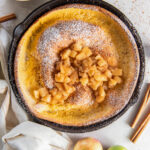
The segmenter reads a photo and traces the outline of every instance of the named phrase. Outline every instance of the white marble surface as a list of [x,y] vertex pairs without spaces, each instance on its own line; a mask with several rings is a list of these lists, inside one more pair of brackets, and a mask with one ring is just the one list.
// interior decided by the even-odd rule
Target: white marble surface
[[[93,132],[78,134],[69,134],[71,138],[75,141],[82,137],[94,137],[100,140],[106,149],[110,146],[118,144],[123,145],[129,149],[130,150],[149,150],[150,148],[150,124],[149,124],[136,144],[131,143],[129,139],[133,131],[130,127],[129,125],[134,115],[135,114],[140,102],[140,99],[138,103],[133,107],[132,107],[120,118],[116,121],[110,125],[102,129]],[[146,58],[146,69],[145,78],[146,76],[144,83],[150,82],[150,41],[150,0],[105,0],[108,2],[112,4],[121,10],[132,22],[135,26],[139,33],[142,39],[145,50]],[[18,2],[14,0],[0,0],[0,16],[2,16],[12,12],[16,13],[17,17],[17,19],[0,24],[11,34],[15,26],[24,19],[27,15],[29,13],[35,8],[49,0],[31,0],[27,2]],[[143,89],[141,92],[141,98],[145,90],[145,84],[143,85]]]

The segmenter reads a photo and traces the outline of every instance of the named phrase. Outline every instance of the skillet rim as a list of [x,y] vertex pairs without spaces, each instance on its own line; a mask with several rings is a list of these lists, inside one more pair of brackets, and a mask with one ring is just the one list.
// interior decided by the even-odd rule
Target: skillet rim
[[[145,57],[143,45],[139,35],[134,27],[127,17],[116,8],[106,2],[97,0],[88,0],[83,2],[82,0],[56,0],[48,2],[47,2],[31,12],[24,20],[24,21],[17,25],[13,32],[13,36],[10,47],[9,51],[8,60],[8,73],[11,86],[16,97],[19,103],[27,113],[31,116],[34,121],[50,127],[60,131],[68,132],[73,133],[80,133],[87,132],[99,129],[106,126],[110,124],[116,120],[120,117],[134,104],[138,101],[138,99],[143,80],[144,80],[145,64]],[[14,71],[14,60],[17,47],[18,43],[20,40],[25,31],[29,28],[32,23],[42,15],[48,11],[57,7],[67,4],[74,4],[72,3],[81,4],[87,4],[99,6],[109,11],[118,17],[127,27],[131,33],[134,38],[138,48],[140,60],[140,65],[138,81],[134,91],[129,101],[123,109],[118,113],[114,116],[106,120],[89,125],[85,126],[67,126],[52,122],[37,118],[31,113],[28,107],[25,103],[21,97],[19,93],[15,82]]]

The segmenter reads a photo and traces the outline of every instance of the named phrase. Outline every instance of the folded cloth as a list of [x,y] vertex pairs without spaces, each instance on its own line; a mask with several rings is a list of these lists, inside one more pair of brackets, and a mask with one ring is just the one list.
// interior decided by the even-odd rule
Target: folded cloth
[[[17,101],[11,88],[9,81],[7,69],[7,61],[8,47],[10,43],[10,39],[11,39],[9,35],[4,29],[0,27],[0,60],[3,76],[4,76],[4,80],[0,79],[0,150],[35,150],[33,149],[40,150],[67,150],[69,149],[71,145],[71,141],[67,135],[63,133],[54,131],[52,129],[27,120],[29,120],[29,118],[25,112],[20,106]],[[15,125],[20,124],[17,126]]]
[[34,123],[30,121],[25,121],[27,122],[24,122],[19,125],[11,130],[10,132],[3,136],[2,140],[13,148],[13,149],[18,150],[57,150],[64,150],[69,149],[70,143],[71,142],[69,138],[60,133],[53,130],[52,129],[45,126],[40,125],[36,123]]

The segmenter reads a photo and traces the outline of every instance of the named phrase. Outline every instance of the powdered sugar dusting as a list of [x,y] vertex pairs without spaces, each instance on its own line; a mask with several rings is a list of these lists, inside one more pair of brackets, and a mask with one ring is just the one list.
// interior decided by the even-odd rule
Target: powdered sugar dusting
[[41,36],[39,40],[39,43],[37,48],[41,58],[42,62],[41,61],[42,67],[42,76],[44,80],[45,85],[49,88],[52,88],[53,86],[51,80],[52,80],[51,73],[54,68],[54,63],[59,59],[57,55],[58,51],[63,48],[68,47],[71,42],[81,40],[85,43],[86,46],[98,49],[101,49],[107,43],[104,41],[107,41],[103,31],[99,27],[85,22],[79,21],[61,21],[53,26],[46,29]]
[[[56,43],[57,46],[59,42],[63,40],[67,40],[72,39],[70,40],[75,40],[75,41],[80,39],[84,40],[85,44],[88,46],[97,46],[102,44],[104,39],[100,37],[104,37],[104,32],[98,27],[91,24],[86,23],[81,21],[69,21],[63,22],[63,21],[58,23],[54,26],[50,27],[44,31],[39,41],[38,49],[40,53],[40,54],[44,55],[47,48],[49,49],[53,49],[53,48]],[[102,40],[97,40],[100,38]]]
[[83,4],[85,5],[81,4],[65,4],[67,5],[61,6],[55,9],[59,9],[64,8],[62,9],[67,8],[75,8],[84,9],[88,9],[96,11],[99,11],[100,9],[100,7],[93,5]]

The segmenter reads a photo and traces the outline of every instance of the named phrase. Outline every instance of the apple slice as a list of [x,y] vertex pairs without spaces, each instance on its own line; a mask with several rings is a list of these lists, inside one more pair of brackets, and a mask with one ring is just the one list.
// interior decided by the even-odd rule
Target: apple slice
[[93,138],[92,138],[88,137],[90,138],[85,138],[78,141],[74,147],[74,150],[103,150],[101,143],[97,140]]

